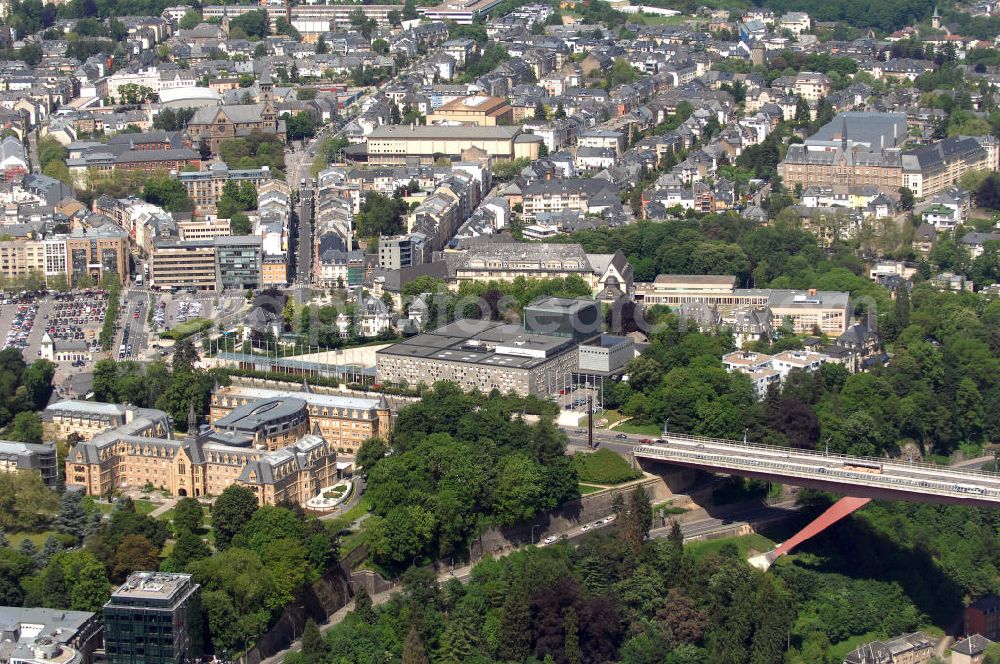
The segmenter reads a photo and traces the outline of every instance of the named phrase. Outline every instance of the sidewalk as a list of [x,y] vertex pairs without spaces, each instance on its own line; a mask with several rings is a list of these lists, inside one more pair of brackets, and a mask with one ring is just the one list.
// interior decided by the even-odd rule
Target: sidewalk
[[149,513],[150,517],[157,518],[171,509],[175,506],[179,499],[175,497],[167,499],[155,509]]

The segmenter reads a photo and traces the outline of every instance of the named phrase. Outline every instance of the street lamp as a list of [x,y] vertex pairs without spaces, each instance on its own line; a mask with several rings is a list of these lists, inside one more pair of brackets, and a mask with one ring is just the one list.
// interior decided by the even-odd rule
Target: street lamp
[[743,440],[744,447],[748,447],[748,428],[745,428]]
[[535,531],[539,524],[536,524],[531,527],[530,543],[533,544],[535,543],[534,535]]

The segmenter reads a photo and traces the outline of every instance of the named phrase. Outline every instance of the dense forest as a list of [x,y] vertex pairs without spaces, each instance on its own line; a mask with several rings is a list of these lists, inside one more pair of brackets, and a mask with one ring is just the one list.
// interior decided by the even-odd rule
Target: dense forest
[[763,5],[779,14],[790,11],[803,11],[808,13],[813,21],[841,21],[860,28],[873,28],[879,31],[888,33],[928,18],[932,14],[935,4],[933,0],[886,0],[882,2],[868,2],[864,0],[839,0],[835,2],[824,2],[816,0],[764,0]]
[[[626,526],[613,535],[590,534],[577,548],[561,545],[524,551],[476,565],[467,586],[454,579],[438,585],[430,571],[413,567],[403,575],[405,591],[375,610],[364,592],[356,600],[357,609],[327,635],[293,660],[297,664],[393,661],[414,662],[622,662],[626,664],[752,663],[839,664],[852,645],[913,630],[951,623],[961,612],[963,596],[997,590],[1000,553],[997,549],[998,517],[988,510],[884,503],[873,505],[805,545],[800,552],[781,560],[768,574],[747,565],[744,550],[733,543],[681,546],[679,530],[662,540],[632,539]],[[809,512],[826,506],[824,496],[813,496]],[[622,507],[625,515],[633,510],[635,497]]]
[[[422,401],[401,410],[390,442],[373,439],[365,442],[357,458],[367,477],[367,497],[374,515],[366,523],[366,541],[374,561],[393,573],[406,568],[416,560],[464,557],[472,537],[491,525],[512,525],[578,496],[577,475],[565,452],[566,436],[553,425],[554,406],[546,402],[492,394],[464,394],[452,383],[439,383],[424,393]],[[538,422],[531,425],[516,415],[527,412],[541,414]]]

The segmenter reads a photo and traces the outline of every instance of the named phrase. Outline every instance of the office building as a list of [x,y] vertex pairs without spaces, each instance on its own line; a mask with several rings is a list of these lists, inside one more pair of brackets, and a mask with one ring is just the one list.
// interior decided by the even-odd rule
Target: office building
[[43,239],[16,239],[0,240],[0,278],[13,279],[33,276],[47,281],[57,276],[65,277],[69,285],[74,286],[85,276],[97,283],[112,275],[121,284],[126,280],[129,273],[129,257],[128,234],[115,224],[107,224],[98,228],[76,228],[69,234],[54,235]]
[[191,240],[187,241],[165,240],[154,242],[151,258],[150,285],[155,289],[188,288],[199,290],[216,290],[217,286],[216,270],[215,237],[210,240]]
[[380,27],[390,27],[388,16],[390,12],[401,12],[401,5],[363,4],[299,4],[290,8],[290,23],[302,34],[304,43],[315,43],[320,35],[335,31],[351,28],[351,14],[356,10],[362,11],[366,18],[374,19]]
[[704,304],[725,315],[740,309],[767,310],[776,327],[789,320],[796,334],[810,334],[817,330],[823,333],[840,335],[846,331],[851,321],[850,293],[833,291],[770,289],[741,289],[735,287],[735,277],[718,275],[658,275],[654,281],[635,284],[635,301],[646,306],[661,305],[677,309],[689,304]]
[[427,19],[433,21],[452,21],[460,25],[471,25],[478,16],[485,16],[495,7],[500,4],[500,0],[446,0],[445,2],[429,7],[418,7],[418,12]]
[[214,238],[217,272],[217,290],[246,290],[258,288],[261,282],[262,240],[261,236],[229,236]]
[[196,644],[200,642],[199,633],[202,629],[199,596],[200,586],[187,574],[172,574],[160,572],[132,572],[124,584],[114,591],[103,609],[105,632],[105,650],[108,664],[184,664],[197,661],[201,653],[196,651]]
[[420,232],[397,236],[379,238],[378,255],[380,268],[388,270],[396,270],[416,266],[430,261],[430,246],[425,235]]
[[407,163],[408,158],[417,158],[422,164],[431,164],[443,157],[456,160],[462,157],[463,152],[475,149],[497,160],[513,160],[519,158],[537,159],[541,138],[528,134],[522,134],[520,127],[504,126],[443,126],[389,125],[375,128],[367,138],[367,159],[370,164],[402,165]]
[[513,392],[521,396],[533,395],[544,396],[555,393],[566,384],[567,378],[577,367],[577,343],[570,338],[526,333],[521,326],[479,320],[461,320],[376,351],[376,378],[382,383],[432,384],[441,380],[454,381],[465,391],[477,390],[486,393],[496,389],[503,393]]
[[927,146],[905,152],[902,157],[902,185],[910,189],[916,198],[923,198],[943,192],[956,185],[963,174],[975,171],[995,171],[998,167],[998,147],[996,139],[990,135],[981,137],[957,137],[947,138]]
[[42,444],[33,444],[9,441],[0,441],[0,473],[5,473],[22,471],[27,472],[38,472],[47,487],[56,489],[58,478],[56,456],[56,448],[54,443]]
[[786,186],[793,187],[798,183],[804,187],[844,185],[849,187],[874,186],[894,191],[901,187],[902,177],[901,147],[907,136],[906,113],[883,113],[849,112],[840,114],[801,144],[790,145],[784,160],[777,167]]
[[131,433],[135,435],[164,435],[172,429],[172,422],[166,414],[159,410],[138,408],[132,406],[70,399],[59,401],[46,407],[41,416],[44,439],[64,442],[87,441],[102,431],[129,425]]
[[176,496],[217,496],[235,482],[255,491],[262,506],[289,501],[301,504],[318,494],[321,488],[335,483],[344,467],[337,462],[337,448],[355,453],[365,439],[389,435],[390,413],[385,399],[358,399],[310,392],[294,393],[235,385],[214,390],[209,425],[199,429],[196,419],[189,419],[189,436],[174,439],[169,417],[160,411],[92,402],[57,403],[48,419],[66,414],[81,422],[112,422],[87,438],[61,437],[73,444],[65,463],[67,486],[80,488],[89,495],[104,495],[115,490],[153,486]]
[[244,290],[257,288],[261,285],[262,271],[262,237],[251,236],[218,236],[202,240],[177,241],[173,240],[158,241],[153,244],[151,275],[151,286],[156,289],[189,288],[200,290]]
[[218,438],[230,444],[236,443],[265,448],[272,451],[289,445],[308,432],[308,414],[305,401],[292,397],[273,397],[250,401],[233,409],[225,415],[214,419],[212,425],[219,433]]
[[578,351],[579,355],[579,369],[581,373],[605,376],[620,373],[628,362],[635,358],[635,344],[633,338],[603,334],[599,338],[588,343],[581,344]]
[[602,320],[600,306],[596,301],[553,297],[544,297],[524,307],[523,322],[525,331],[535,334],[569,338],[579,342],[592,339],[601,334]]
[[102,624],[99,616],[93,612],[45,608],[0,606],[0,662],[9,662],[13,664],[89,664],[94,661],[94,652],[101,647]]

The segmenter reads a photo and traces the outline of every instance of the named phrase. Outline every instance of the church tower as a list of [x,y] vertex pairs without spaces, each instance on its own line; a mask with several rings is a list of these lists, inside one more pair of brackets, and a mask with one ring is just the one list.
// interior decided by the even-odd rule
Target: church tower
[[273,82],[269,74],[266,70],[262,74],[258,84],[259,90],[258,101],[261,105],[261,122],[270,127],[277,128],[277,115],[274,104],[273,87]]
[[931,19],[931,24],[933,29],[937,30],[941,28],[941,17],[939,12],[939,8],[935,5],[935,9]]

